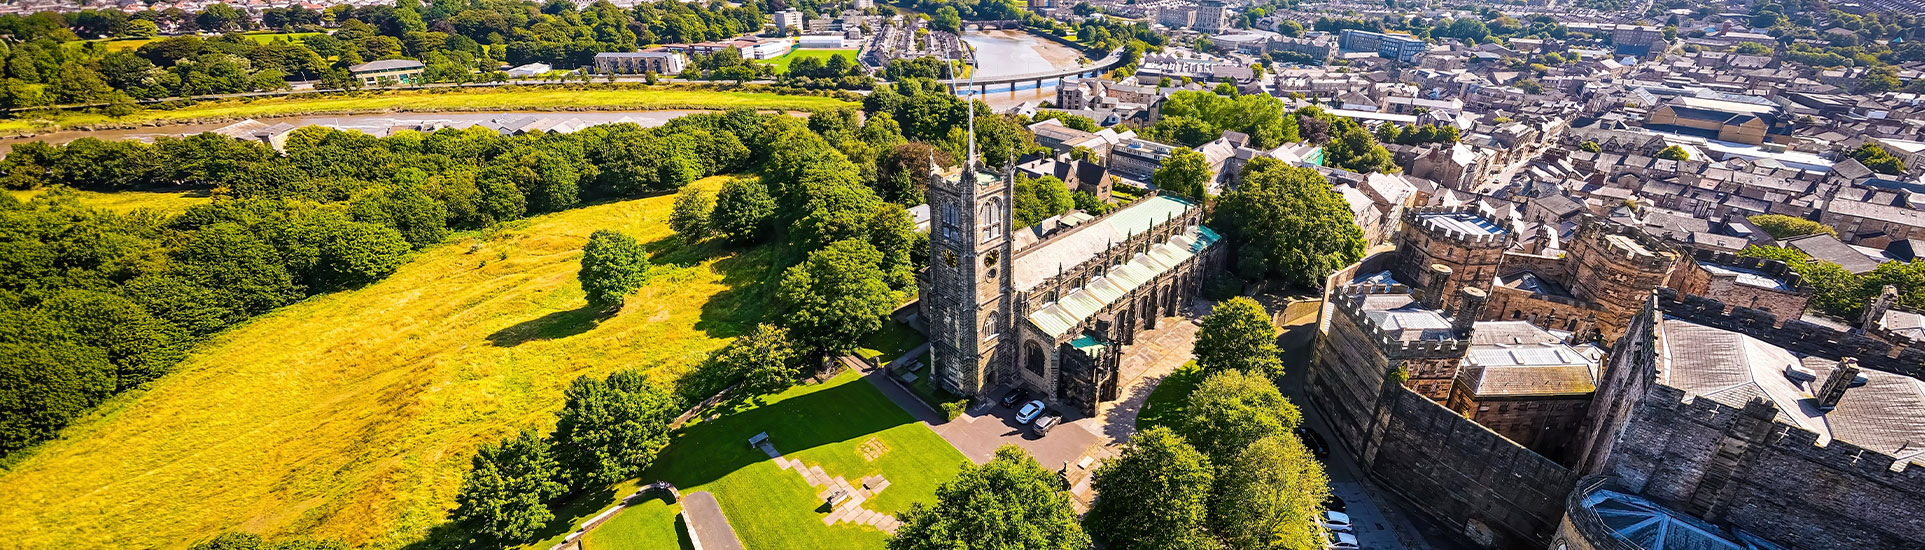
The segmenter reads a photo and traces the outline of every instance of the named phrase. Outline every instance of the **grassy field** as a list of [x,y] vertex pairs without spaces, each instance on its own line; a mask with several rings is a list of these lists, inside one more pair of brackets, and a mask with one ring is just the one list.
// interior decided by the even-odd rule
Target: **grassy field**
[[[666,225],[673,196],[598,204],[524,220],[485,236],[465,237],[421,252],[391,277],[365,288],[311,298],[229,329],[201,345],[173,372],[147,388],[120,396],[0,473],[0,540],[16,548],[179,548],[224,530],[339,539],[359,548],[396,548],[421,539],[443,523],[474,449],[525,428],[549,429],[570,379],[639,367],[663,382],[675,378],[764,316],[771,250],[682,249]],[[619,312],[607,316],[587,307],[576,279],[581,247],[592,231],[605,228],[631,233],[654,251],[652,278]],[[726,178],[710,178],[699,185],[718,186]]]
[[[679,528],[679,515],[681,508],[679,504],[668,504],[658,497],[636,506],[632,506],[584,536],[584,547],[599,550],[606,548],[630,548],[642,546],[672,550],[692,549],[693,545],[683,529]],[[529,546],[545,550],[551,547],[552,543]]]
[[1180,367],[1165,378],[1152,390],[1137,418],[1137,430],[1160,426],[1176,429],[1186,411],[1189,396],[1203,380],[1204,376],[1202,371],[1193,361]]
[[879,359],[878,364],[892,361],[912,350],[926,341],[926,337],[908,325],[890,320],[885,320],[881,329],[861,339],[856,354],[866,359]]
[[[938,484],[954,476],[967,459],[935,433],[911,417],[854,372],[846,372],[822,384],[793,388],[756,407],[745,404],[740,410],[683,427],[654,468],[641,478],[646,481],[666,480],[684,492],[707,491],[714,493],[741,540],[751,550],[812,549],[882,549],[888,535],[870,527],[843,523],[828,527],[820,521],[829,510],[797,472],[781,469],[761,451],[746,446],[747,439],[765,431],[779,452],[860,485],[862,477],[880,474],[891,482],[889,487],[861,506],[889,515],[906,510],[912,503],[931,499]],[[644,506],[624,510],[602,528],[590,533],[588,547],[598,549],[668,550],[678,548],[675,538],[658,535],[675,529],[667,511]],[[864,448],[884,450],[872,460],[863,454]],[[622,533],[647,533],[653,536],[626,536]],[[529,547],[547,548],[546,541]]]
[[[110,193],[76,190],[80,203],[93,207],[118,212],[127,212],[144,208],[168,214],[178,213],[194,206],[211,202],[211,198],[203,190],[187,191],[131,191]],[[22,200],[29,200],[45,192],[45,188],[33,190],[6,192]]]
[[377,112],[486,111],[519,110],[634,110],[754,108],[768,110],[809,110],[852,106],[856,104],[829,97],[780,95],[771,93],[662,87],[591,88],[517,87],[469,89],[405,90],[211,101],[173,109],[142,110],[121,118],[98,113],[70,112],[32,114],[22,118],[0,120],[0,134],[19,134],[88,126],[119,125],[130,126],[204,120],[235,120],[244,118]]
[[854,49],[794,49],[789,53],[774,59],[757,61],[757,62],[775,66],[779,72],[786,72],[789,65],[797,59],[806,58],[815,58],[826,62],[831,57],[837,55],[844,55],[849,62],[853,63],[857,60],[858,50]]

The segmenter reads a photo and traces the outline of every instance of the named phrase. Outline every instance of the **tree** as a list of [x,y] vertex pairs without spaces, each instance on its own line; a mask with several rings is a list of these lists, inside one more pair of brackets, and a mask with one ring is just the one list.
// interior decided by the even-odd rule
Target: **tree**
[[1231,370],[1210,374],[1188,397],[1181,431],[1189,441],[1219,464],[1227,465],[1240,450],[1263,438],[1278,435],[1286,435],[1301,423],[1301,412],[1281,394],[1274,383],[1261,375]]
[[1902,85],[1894,68],[1888,65],[1880,65],[1868,69],[1860,76],[1856,86],[1856,92],[1862,94],[1876,94],[1899,89]]
[[1359,126],[1352,125],[1343,131],[1325,147],[1325,158],[1331,165],[1359,173],[1390,173],[1398,170],[1393,158],[1387,149],[1379,145],[1370,133]]
[[1865,143],[1850,152],[1850,157],[1857,160],[1871,170],[1888,175],[1903,175],[1907,168],[1903,160],[1891,154],[1882,147],[1871,143]]
[[1543,85],[1536,80],[1531,78],[1524,78],[1514,82],[1513,86],[1529,94],[1536,95],[1544,93],[1545,89]]
[[646,254],[639,242],[625,234],[607,230],[599,230],[591,235],[584,249],[581,268],[578,277],[591,305],[606,308],[620,307],[626,295],[640,288],[644,281],[649,267]]
[[770,229],[776,208],[776,201],[759,181],[752,179],[733,179],[726,183],[718,194],[711,212],[709,228],[730,242],[737,244],[752,243],[764,237]]
[[1764,56],[1771,55],[1773,50],[1768,46],[1754,42],[1744,42],[1739,44],[1734,48],[1734,52],[1742,55],[1759,56]]
[[1321,465],[1301,442],[1293,436],[1279,435],[1261,439],[1242,449],[1221,469],[1211,501],[1210,525],[1229,548],[1274,550],[1318,548],[1322,542],[1316,525],[1322,504],[1330,495],[1327,477]]
[[1044,468],[1014,445],[999,448],[992,460],[980,466],[965,464],[957,475],[937,488],[933,504],[917,503],[897,516],[902,525],[886,546],[891,550],[995,550],[1019,548],[1041,550],[1084,550],[1090,547],[1089,537],[1077,523],[1068,497],[1061,490],[1061,479],[1056,473]]
[[612,374],[605,381],[584,376],[576,378],[564,392],[564,408],[560,411],[554,434],[555,450],[569,486],[577,491],[608,485],[638,475],[650,465],[669,440],[669,424],[677,413],[672,396],[652,385],[640,370],[626,370]]
[[1106,462],[1096,470],[1092,484],[1098,496],[1083,522],[1094,538],[1108,548],[1119,550],[1198,550],[1214,548],[1215,544],[1207,530],[1208,502],[1215,478],[1209,459],[1168,428],[1152,427],[1131,437],[1119,456]]
[[800,358],[785,329],[770,324],[761,324],[747,334],[740,336],[715,354],[713,361],[725,372],[731,373],[742,379],[742,389],[752,395],[767,395],[781,392],[794,384],[802,374]]
[[1157,189],[1175,196],[1196,200],[1200,200],[1205,197],[1211,177],[1208,161],[1202,154],[1187,148],[1178,148],[1171,153],[1152,174],[1151,182]]
[[1216,304],[1209,315],[1202,320],[1194,347],[1198,364],[1207,372],[1239,370],[1274,378],[1283,376],[1283,367],[1276,342],[1276,329],[1269,314],[1261,304],[1248,297],[1237,297]]
[[930,18],[930,27],[935,30],[957,32],[961,31],[961,19],[957,9],[953,6],[947,5],[941,5]]
[[1012,212],[1016,228],[1030,227],[1050,217],[1062,214],[1076,205],[1063,181],[1053,176],[1032,179],[1024,175],[1018,174],[1014,183],[1014,208]]
[[1775,239],[1783,239],[1799,236],[1817,234],[1837,235],[1835,229],[1811,220],[1778,214],[1761,214],[1748,217],[1748,221],[1757,226]]
[[554,518],[546,503],[564,493],[561,473],[547,441],[530,431],[523,431],[517,437],[480,448],[472,460],[471,467],[457,496],[457,520],[473,524],[478,535],[505,542],[524,542],[533,538],[541,528]]
[[683,237],[684,241],[692,243],[704,238],[710,233],[710,222],[716,203],[714,195],[696,185],[685,186],[677,195],[669,222],[672,230]]
[[398,268],[411,248],[406,239],[393,228],[377,224],[361,222],[346,222],[330,225],[326,239],[320,244],[314,279],[317,287],[328,289],[354,288],[371,283],[385,277]]
[[1688,151],[1682,147],[1677,145],[1666,146],[1655,157],[1662,159],[1681,161],[1689,160],[1690,156]]
[[1289,283],[1307,287],[1317,286],[1330,273],[1363,257],[1365,243],[1348,204],[1316,170],[1288,166],[1274,159],[1258,158],[1246,166],[1242,185],[1221,197],[1211,225],[1225,232],[1238,247],[1238,270],[1249,278],[1275,276]]
[[286,540],[276,543],[268,543],[259,536],[251,533],[227,532],[191,546],[188,550],[348,550],[348,546],[340,541],[330,540],[296,539]]
[[885,281],[881,265],[882,253],[873,246],[859,239],[837,241],[822,249],[811,252],[803,263],[788,269],[779,287],[777,298],[786,325],[794,339],[815,353],[840,354],[853,351],[859,339],[880,328],[882,320],[896,307],[896,296]]

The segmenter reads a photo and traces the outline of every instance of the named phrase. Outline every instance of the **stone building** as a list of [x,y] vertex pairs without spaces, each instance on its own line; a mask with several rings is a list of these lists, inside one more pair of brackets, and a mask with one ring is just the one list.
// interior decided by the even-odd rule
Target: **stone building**
[[[1630,327],[1606,368],[1584,430],[1585,443],[1578,470],[1589,477],[1579,491],[1594,496],[1602,489],[1637,498],[1667,515],[1753,545],[1732,548],[1795,548],[1817,550],[1925,547],[1925,515],[1916,506],[1925,496],[1925,392],[1925,349],[1896,347],[1868,337],[1794,320],[1781,323],[1768,313],[1661,289]],[[1577,548],[1653,548],[1621,521],[1599,528],[1603,499],[1574,495],[1554,543]]]
[[[1390,269],[1397,281],[1425,289],[1437,288],[1442,296],[1451,296],[1466,285],[1487,288],[1498,274],[1506,251],[1513,245],[1513,227],[1493,220],[1497,217],[1475,205],[1449,207],[1424,207],[1407,209],[1396,239],[1398,254]],[[1434,275],[1450,279],[1444,287],[1435,287]],[[1444,271],[1435,271],[1431,266],[1444,266]]]
[[1561,256],[1506,252],[1485,313],[1485,320],[1524,320],[1541,327],[1579,335],[1582,339],[1613,343],[1632,317],[1638,312],[1644,297],[1667,281],[1679,255],[1667,244],[1634,228],[1586,217]]
[[1668,286],[1683,294],[1702,296],[1718,300],[1730,307],[1743,307],[1767,311],[1777,317],[1781,322],[1801,317],[1810,299],[1810,289],[1803,284],[1801,276],[1780,261],[1736,256],[1728,253],[1697,250],[1675,269]]
[[1470,345],[1460,367],[1446,404],[1450,409],[1512,441],[1555,461],[1566,462],[1575,451],[1576,435],[1586,417],[1603,351],[1591,345],[1576,347],[1544,329],[1520,321],[1476,322]]
[[1057,224],[1047,233],[1037,228],[1014,229],[1009,206],[1013,201],[1013,175],[980,172],[973,161],[930,178],[928,196],[931,207],[930,268],[919,278],[921,313],[928,326],[934,365],[932,375],[940,386],[959,395],[986,399],[999,387],[1023,386],[1093,416],[1099,403],[1116,399],[1118,390],[1138,373],[1120,372],[1120,357],[1141,331],[1156,328],[1163,317],[1175,316],[1195,294],[1209,270],[1220,268],[1224,255],[1218,234],[1203,226],[1204,207],[1175,197],[1151,194],[1104,216],[1073,224]]

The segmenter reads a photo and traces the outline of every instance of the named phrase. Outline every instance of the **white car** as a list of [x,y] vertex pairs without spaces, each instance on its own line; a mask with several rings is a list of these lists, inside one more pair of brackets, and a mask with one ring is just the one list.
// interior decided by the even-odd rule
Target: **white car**
[[1329,532],[1325,546],[1326,550],[1355,550],[1360,548],[1356,538],[1353,534],[1344,532]]
[[1325,511],[1324,514],[1324,526],[1332,531],[1344,533],[1349,533],[1352,529],[1352,525],[1350,519],[1347,514],[1340,512]]
[[1019,424],[1028,424],[1042,414],[1046,407],[1045,403],[1039,400],[1033,400],[1023,405],[1020,409],[1016,418]]

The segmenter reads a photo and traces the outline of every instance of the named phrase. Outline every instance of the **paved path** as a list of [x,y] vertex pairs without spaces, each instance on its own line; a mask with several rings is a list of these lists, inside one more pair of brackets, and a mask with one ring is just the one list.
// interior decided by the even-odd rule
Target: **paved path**
[[692,540],[697,550],[743,550],[743,546],[713,495],[705,490],[686,494],[683,503],[683,514]]
[[[1163,379],[1194,357],[1193,346],[1199,328],[1194,320],[1182,317],[1163,319],[1159,328],[1138,335],[1137,344],[1129,346],[1119,368],[1125,378],[1119,389],[1119,400],[1102,405],[1091,429],[1103,434],[1110,445],[1126,443],[1136,430],[1136,421],[1150,394]],[[1205,312],[1209,311],[1209,302],[1198,298],[1191,311]]]

